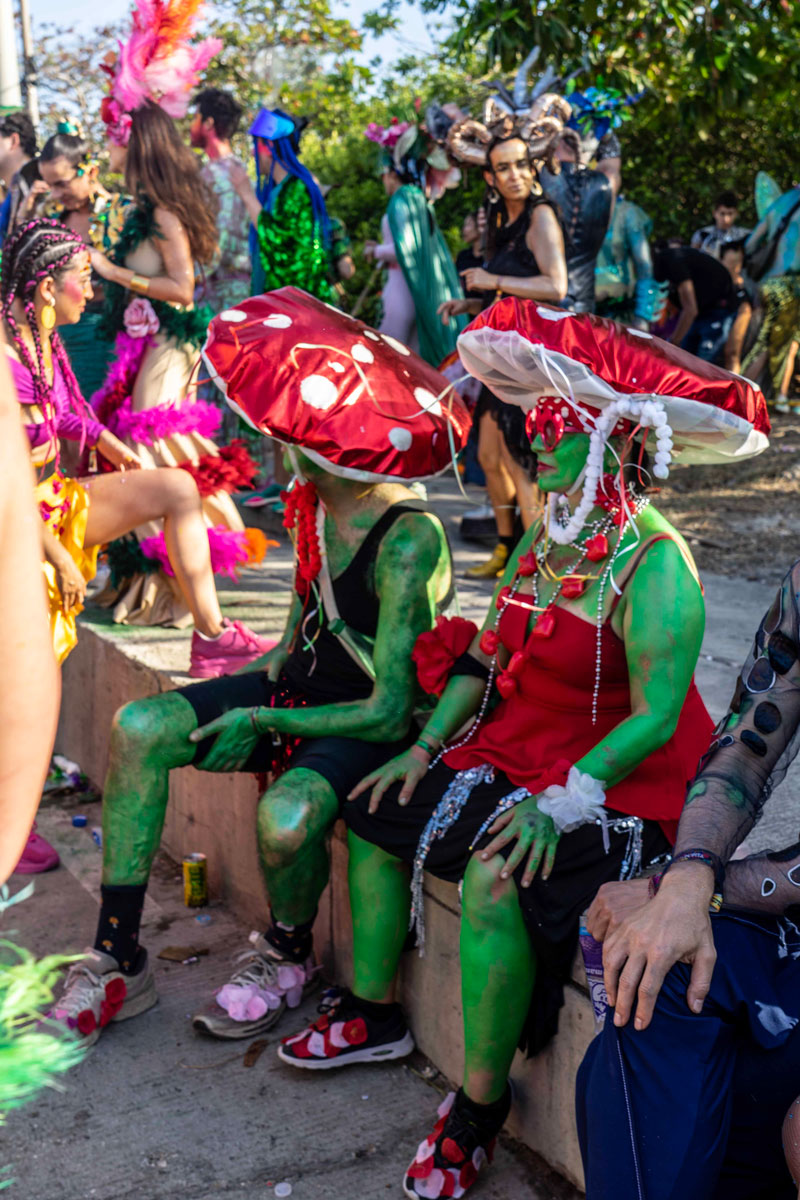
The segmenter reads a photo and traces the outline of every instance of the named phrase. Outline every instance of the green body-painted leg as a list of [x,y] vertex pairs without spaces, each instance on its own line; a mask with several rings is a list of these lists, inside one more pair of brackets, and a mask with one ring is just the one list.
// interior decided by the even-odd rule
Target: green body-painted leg
[[392,1001],[395,975],[408,930],[410,910],[409,870],[407,865],[349,831],[349,860],[348,877],[354,936],[353,993],[363,999],[378,1003]]
[[476,857],[471,858],[464,881],[460,947],[465,1043],[464,1091],[474,1101],[485,1104],[498,1100],[504,1094],[511,1065],[528,1010],[535,977],[535,959],[520,907],[514,881],[498,879],[504,860],[498,855],[486,864]]
[[315,770],[297,768],[286,773],[263,796],[259,805],[257,822],[260,859],[274,919],[290,924],[302,924],[314,918],[319,900],[329,878],[329,859],[326,839],[338,816],[339,805],[334,788]]
[[167,806],[170,769],[191,764],[197,749],[187,738],[198,725],[194,711],[185,698],[173,692],[126,704],[116,715],[112,727],[110,746],[110,763],[104,787],[103,818],[103,883],[107,885],[139,885],[147,883],[152,863],[159,846]]

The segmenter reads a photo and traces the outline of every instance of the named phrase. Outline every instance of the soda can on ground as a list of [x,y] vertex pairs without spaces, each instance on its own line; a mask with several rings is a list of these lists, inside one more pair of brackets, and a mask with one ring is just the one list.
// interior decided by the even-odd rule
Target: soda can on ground
[[182,866],[184,893],[184,904],[189,907],[203,907],[208,904],[208,884],[207,861],[206,856],[201,853],[193,853],[183,857]]

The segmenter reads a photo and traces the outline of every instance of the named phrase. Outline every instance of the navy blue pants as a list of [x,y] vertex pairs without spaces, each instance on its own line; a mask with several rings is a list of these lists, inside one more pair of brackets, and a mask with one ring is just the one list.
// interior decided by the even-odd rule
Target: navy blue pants
[[780,1132],[787,1110],[800,1091],[800,932],[790,923],[748,913],[721,913],[712,919],[718,957],[709,994],[701,1015],[691,1014],[685,999],[691,968],[678,963],[666,977],[650,1027],[637,1033],[632,1024],[616,1029],[611,1009],[603,1031],[590,1045],[578,1074],[576,1102],[578,1129],[586,1177],[587,1200],[796,1200],[797,1195],[783,1157]]
[[727,310],[715,310],[696,318],[681,343],[682,348],[708,362],[721,363],[725,345],[733,323],[733,315]]

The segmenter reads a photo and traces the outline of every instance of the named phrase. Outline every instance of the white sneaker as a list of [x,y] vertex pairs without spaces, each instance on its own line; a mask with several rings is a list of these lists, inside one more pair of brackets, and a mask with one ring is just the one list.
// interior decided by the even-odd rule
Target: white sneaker
[[193,1026],[196,1031],[221,1039],[240,1039],[252,1037],[272,1027],[280,1018],[285,1009],[297,1007],[305,996],[317,985],[317,969],[310,957],[304,965],[283,958],[263,935],[255,931],[248,936],[252,947],[237,955],[238,966],[228,983],[221,987],[207,1006],[193,1017]]
[[122,1021],[140,1014],[153,1006],[157,1001],[155,982],[146,951],[141,948],[141,967],[135,974],[125,975],[119,969],[119,964],[113,956],[94,949],[87,949],[85,957],[69,968],[63,991],[49,1015],[54,1020],[79,1033],[85,1046],[92,1046],[109,1023]]
[[494,511],[491,504],[487,503],[473,509],[465,511],[462,515],[462,519],[470,521],[477,521],[494,519]]

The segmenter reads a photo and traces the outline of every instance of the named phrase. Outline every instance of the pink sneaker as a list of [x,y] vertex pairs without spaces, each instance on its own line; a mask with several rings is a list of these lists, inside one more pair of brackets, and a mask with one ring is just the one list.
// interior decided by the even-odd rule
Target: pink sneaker
[[19,861],[15,869],[15,873],[32,874],[45,872],[56,868],[61,861],[55,848],[36,832],[36,823],[33,828]]
[[276,646],[276,640],[257,635],[241,622],[224,619],[224,631],[217,639],[206,638],[196,630],[192,635],[189,676],[193,678],[206,679],[232,673],[249,664]]

